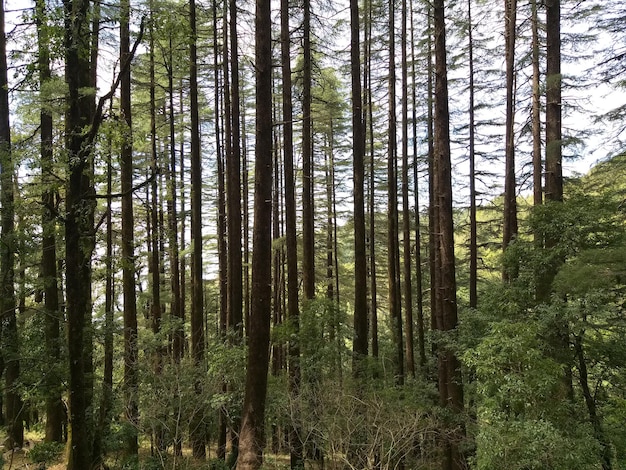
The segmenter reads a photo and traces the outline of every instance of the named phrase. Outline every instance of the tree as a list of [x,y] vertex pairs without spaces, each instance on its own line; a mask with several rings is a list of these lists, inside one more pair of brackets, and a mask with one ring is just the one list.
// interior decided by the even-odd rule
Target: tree
[[[204,355],[203,286],[202,243],[202,167],[200,147],[199,109],[198,100],[197,53],[197,34],[196,5],[195,0],[191,0],[189,6],[189,20],[191,29],[190,46],[190,101],[191,123],[191,193],[191,227],[193,251],[192,262],[191,342],[191,354],[197,368],[201,368]],[[203,410],[199,408],[190,424],[191,428],[193,456],[202,460],[206,455],[204,426],[203,421]],[[200,385],[196,383],[197,393],[201,394]]]
[[[133,157],[131,99],[131,69],[127,66],[120,76],[120,100],[121,114],[125,127],[122,137],[122,143],[120,161],[120,166],[122,201],[122,234],[121,238],[122,248],[121,252],[122,257],[124,311],[124,378],[125,406],[126,418],[129,424],[129,430],[126,445],[126,450],[129,456],[137,456],[138,452],[137,428],[138,424],[138,350],[137,341],[138,329],[137,324],[135,275],[134,236],[135,229],[133,207]],[[120,4],[120,63],[127,63],[130,59],[130,36],[129,32],[130,12],[130,0],[123,0]]]
[[[515,42],[517,35],[516,28],[517,6],[517,0],[505,0],[505,21],[506,95],[505,153],[505,181],[504,204],[503,246],[505,250],[517,236],[518,226],[517,217],[515,165],[515,135],[514,131],[515,117]],[[516,269],[504,267],[503,277],[506,281],[511,277],[516,277]]]
[[[434,180],[435,214],[438,234],[437,251],[435,258],[437,274],[435,286],[436,291],[437,327],[440,331],[449,333],[456,329],[458,324],[457,311],[454,248],[454,235],[452,195],[450,141],[449,132],[449,117],[446,51],[446,35],[444,9],[444,0],[435,0],[434,5],[434,46],[435,68],[434,137]],[[438,344],[438,375],[440,406],[451,409],[457,416],[463,411],[463,388],[459,360],[449,346]],[[444,470],[453,470],[465,468],[464,458],[459,449],[459,439],[463,432],[453,423],[454,430],[445,443],[446,448],[443,466]]]
[[22,409],[22,403],[18,387],[20,372],[19,345],[16,312],[15,282],[15,257],[17,246],[15,226],[14,189],[14,164],[11,147],[11,130],[9,120],[9,92],[7,68],[7,58],[4,2],[0,7],[0,117],[0,176],[0,203],[2,207],[0,245],[0,280],[1,298],[0,302],[1,328],[2,360],[5,368],[6,400],[6,413],[8,444],[9,448],[22,447],[24,443]]
[[365,233],[365,196],[364,191],[365,169],[364,157],[365,151],[365,138],[361,87],[360,44],[360,22],[358,0],[351,0],[350,4],[351,32],[351,84],[353,140],[354,230],[355,243],[354,247],[355,259],[354,329],[353,350],[353,371],[356,376],[361,375],[360,364],[361,359],[368,354],[367,311],[367,277]]
[[[45,102],[45,96],[41,93],[40,129],[41,135],[40,145],[42,180],[44,187],[42,194],[42,226],[43,230],[42,241],[42,274],[44,291],[46,353],[53,364],[60,362],[60,321],[59,294],[57,278],[56,229],[56,221],[55,206],[56,192],[53,185],[53,166],[54,162],[53,143],[53,117]],[[47,375],[46,387],[47,391],[46,402],[46,433],[45,440],[49,442],[61,442],[63,438],[62,430],[64,410],[61,395],[62,387],[61,378],[58,373],[51,373]],[[40,88],[51,80],[49,37],[47,31],[45,1],[39,0],[36,3],[36,21],[38,26],[39,76]]]
[[256,110],[256,147],[252,279],[250,326],[245,392],[240,439],[240,449],[237,470],[258,470],[263,462],[264,428],[265,404],[267,392],[267,379],[269,364],[269,352],[271,305],[271,285],[268,281],[271,277],[271,259],[272,249],[271,242],[272,138],[272,87],[271,20],[269,0],[256,0],[255,30]]

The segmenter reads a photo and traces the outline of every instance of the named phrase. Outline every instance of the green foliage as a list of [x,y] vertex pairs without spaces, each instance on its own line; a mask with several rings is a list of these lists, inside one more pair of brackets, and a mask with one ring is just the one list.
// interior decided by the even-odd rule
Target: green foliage
[[28,453],[29,459],[34,463],[50,463],[59,458],[64,449],[64,444],[56,442],[38,442]]

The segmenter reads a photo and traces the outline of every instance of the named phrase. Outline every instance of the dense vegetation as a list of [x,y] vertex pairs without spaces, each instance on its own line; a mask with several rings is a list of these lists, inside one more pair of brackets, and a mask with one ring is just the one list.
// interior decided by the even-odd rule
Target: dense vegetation
[[[183,468],[520,469],[626,469],[626,158],[623,145],[624,38],[620,2],[554,0],[538,1],[424,0],[326,2],[302,1],[36,0],[29,2],[0,1],[0,313],[0,411],[5,467],[23,447],[30,462],[79,470],[94,468]],[[574,161],[602,160],[581,174],[570,171]]]

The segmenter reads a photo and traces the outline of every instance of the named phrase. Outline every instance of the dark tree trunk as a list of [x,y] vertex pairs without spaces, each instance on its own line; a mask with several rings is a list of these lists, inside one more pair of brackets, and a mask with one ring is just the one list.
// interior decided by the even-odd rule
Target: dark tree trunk
[[[506,87],[505,162],[504,218],[503,227],[503,249],[505,250],[516,237],[518,230],[516,194],[514,125],[515,125],[515,53],[516,27],[517,0],[505,0],[505,37]],[[503,269],[503,280],[508,281],[517,277],[517,268],[512,265],[505,265]]]
[[[191,134],[191,231],[193,251],[192,258],[191,346],[191,355],[197,368],[203,368],[204,349],[203,280],[202,251],[202,167],[200,147],[199,109],[198,98],[197,55],[197,39],[196,6],[195,0],[191,0],[189,7],[189,18],[191,30],[190,53],[190,98]],[[190,426],[193,456],[198,459],[204,459],[206,455],[206,442],[204,426],[204,412],[200,403],[196,408]],[[199,395],[200,393],[199,384],[195,384]]]
[[[289,0],[281,0],[281,43],[282,85],[282,119],[284,123],[283,132],[284,171],[285,225],[287,274],[287,316],[294,339],[288,342],[289,372],[289,389],[295,404],[299,398],[301,381],[299,334],[299,287],[297,241],[296,225],[297,221],[295,195],[294,153],[293,138],[293,119],[291,65],[291,45],[289,15]],[[299,417],[299,411],[296,407],[294,423],[289,430],[290,456],[290,465],[292,469],[302,468],[304,464],[303,457],[303,447],[298,423]]]
[[[138,439],[137,435],[138,417],[138,362],[137,327],[134,243],[134,220],[132,195],[133,179],[133,153],[131,107],[131,80],[130,67],[121,72],[120,92],[120,104],[122,117],[126,128],[123,134],[120,163],[121,189],[122,195],[122,232],[121,237],[124,310],[124,407],[127,421],[130,425],[126,443],[126,452],[130,455],[138,455]],[[120,23],[120,63],[124,63],[128,60],[130,53],[129,27],[130,13],[130,0],[123,0],[120,5],[121,12]]]
[[399,385],[404,384],[404,362],[403,331],[401,305],[400,275],[399,268],[398,215],[397,199],[398,195],[397,180],[397,152],[396,133],[397,129],[396,114],[396,98],[395,29],[395,8],[394,3],[390,1],[388,15],[390,36],[389,43],[389,116],[387,169],[388,185],[387,229],[388,269],[389,312],[395,350],[394,357],[395,376],[394,381]]
[[470,202],[470,229],[469,252],[469,304],[470,308],[476,308],[478,304],[477,283],[477,263],[478,259],[477,244],[477,221],[476,188],[475,153],[475,97],[474,74],[474,52],[472,10],[471,8],[472,0],[468,0],[468,21],[469,25],[468,32],[469,64],[469,180]]
[[361,373],[361,359],[368,355],[367,276],[367,260],[365,234],[365,195],[364,191],[365,171],[364,155],[365,151],[365,136],[363,118],[360,53],[360,22],[358,1],[351,0],[350,4],[351,26],[351,88],[352,110],[353,144],[353,174],[355,257],[354,335],[353,342],[353,373],[358,377]]
[[[43,102],[45,97],[41,96],[42,104],[40,115],[40,122],[41,142],[40,146],[43,190],[42,195],[43,214],[42,219],[42,270],[45,316],[45,332],[46,354],[51,365],[56,365],[60,360],[60,318],[59,295],[57,275],[55,196],[56,193],[52,186],[54,157],[53,152],[53,117]],[[62,442],[63,406],[61,395],[61,377],[54,368],[46,377],[46,422],[45,441],[50,442]],[[47,32],[45,5],[44,0],[36,0],[36,16],[38,39],[39,61],[38,59],[40,85],[42,86],[51,79],[50,64],[49,38]]]
[[415,252],[416,286],[417,326],[419,357],[419,365],[422,370],[426,364],[425,333],[423,298],[423,284],[421,238],[421,226],[418,169],[417,118],[416,73],[416,69],[415,65],[416,61],[414,31],[413,8],[413,1],[410,2],[411,44],[411,55],[412,63],[411,67],[412,81],[412,103],[413,107],[412,114],[413,156],[414,198],[415,212]]
[[[541,117],[540,119],[541,105],[540,76],[539,31],[537,5],[537,0],[531,0],[531,18],[532,40],[532,67],[533,71],[532,76],[532,129],[533,151],[533,203],[535,206],[543,204],[543,196],[542,173],[543,169],[541,141]],[[542,244],[541,235],[535,234],[536,243]]]
[[[451,172],[451,159],[449,129],[449,119],[445,29],[444,0],[435,0],[434,5],[435,95],[434,112],[434,145],[435,211],[438,224],[438,237],[436,263],[437,277],[436,287],[439,306],[437,327],[443,332],[452,332],[458,325],[457,316],[452,195]],[[460,418],[463,408],[463,387],[459,361],[452,350],[441,343],[438,347],[438,365],[440,404],[444,407],[448,408]],[[464,457],[459,448],[459,441],[463,436],[462,426],[454,422],[445,443],[446,450],[443,469],[454,470],[465,468]]]
[[93,182],[91,176],[92,159],[90,146],[93,138],[83,130],[91,123],[93,108],[93,95],[84,93],[92,84],[90,69],[90,35],[88,19],[89,2],[85,0],[65,0],[65,42],[66,64],[65,77],[68,89],[66,119],[66,143],[68,167],[68,180],[66,192],[65,236],[66,240],[66,295],[69,367],[69,397],[68,470],[80,470],[90,468],[91,462],[91,431],[87,414],[90,393],[87,373],[89,366],[85,351],[88,338],[86,332],[91,322],[91,257],[94,246],[94,214],[95,206]]
[[271,285],[268,281],[271,276],[271,226],[272,152],[272,90],[271,17],[269,0],[256,0],[255,34],[256,54],[255,60],[256,82],[256,146],[253,251],[252,268],[252,281],[249,346],[245,393],[240,440],[240,452],[236,470],[259,470],[263,461],[265,400],[267,392],[267,377],[269,362],[270,319],[271,313]]
[[5,390],[7,434],[8,448],[23,447],[24,437],[22,410],[22,402],[18,388],[18,384],[20,373],[19,346],[16,315],[15,278],[15,260],[17,237],[15,228],[14,191],[14,166],[11,148],[11,135],[9,119],[7,60],[4,5],[0,5],[0,198],[2,207],[0,245],[0,296],[2,354],[5,368]]
[[311,7],[310,0],[303,0],[303,83],[302,110],[303,114],[302,141],[302,159],[303,163],[302,172],[302,219],[303,227],[302,231],[303,243],[303,286],[305,299],[309,300],[315,298],[315,282],[314,207],[312,139],[311,106],[311,92],[312,80],[311,76],[312,60],[312,55],[310,35],[310,25]]
[[413,260],[411,246],[411,215],[409,204],[409,168],[408,145],[408,73],[407,50],[407,0],[402,0],[401,25],[401,49],[402,63],[401,67],[402,83],[402,108],[401,112],[402,140],[402,172],[401,177],[402,185],[403,263],[403,285],[405,318],[405,350],[406,373],[415,378],[413,310],[412,277],[413,267]]

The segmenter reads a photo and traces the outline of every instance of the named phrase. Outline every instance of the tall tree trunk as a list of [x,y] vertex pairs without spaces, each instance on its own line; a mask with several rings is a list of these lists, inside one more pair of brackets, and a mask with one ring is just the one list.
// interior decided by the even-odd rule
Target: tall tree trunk
[[478,259],[477,246],[477,222],[476,189],[475,154],[475,110],[474,57],[473,26],[472,15],[472,0],[468,0],[468,21],[469,25],[468,32],[469,64],[469,180],[470,202],[470,229],[469,252],[469,304],[470,308],[476,308],[478,304],[477,283],[477,263]]
[[[531,0],[532,57],[532,129],[533,151],[533,204],[536,206],[542,204],[543,200],[543,194],[542,175],[543,167],[542,163],[541,132],[541,120],[540,116],[541,108],[540,71],[539,36],[539,31],[537,5],[537,0]],[[535,234],[536,243],[542,244],[540,235]]]
[[350,50],[352,116],[353,140],[353,187],[354,201],[355,271],[353,360],[353,374],[359,377],[363,372],[361,368],[361,361],[368,353],[367,276],[367,260],[365,234],[365,194],[364,190],[365,172],[365,132],[363,120],[360,49],[360,21],[358,0],[350,0],[351,43]]
[[422,261],[421,238],[421,226],[418,169],[417,119],[416,72],[416,60],[414,31],[413,4],[412,0],[410,1],[411,44],[411,64],[412,86],[412,124],[413,146],[413,166],[414,188],[415,222],[415,256],[416,278],[416,296],[417,318],[417,326],[419,357],[419,365],[422,370],[426,364],[425,335],[424,315],[423,302],[423,284]]
[[[198,98],[197,57],[197,38],[196,5],[195,0],[190,0],[189,11],[189,18],[191,30],[190,53],[190,98],[191,134],[191,228],[193,252],[192,257],[192,292],[191,315],[191,354],[197,368],[202,368],[204,359],[203,284],[202,241],[202,167],[200,147],[199,109]],[[204,459],[206,455],[206,442],[204,426],[204,411],[200,403],[196,408],[190,426],[193,456],[198,459]],[[197,393],[201,394],[200,385],[195,384]]]
[[5,367],[5,387],[7,434],[8,448],[23,447],[24,437],[22,409],[22,402],[18,388],[20,372],[19,347],[16,312],[15,282],[15,260],[17,237],[15,228],[14,189],[14,165],[11,147],[11,136],[9,114],[7,59],[4,3],[0,7],[0,197],[2,209],[0,243],[0,276],[1,280],[0,311],[2,315],[1,341],[3,358]]
[[405,318],[405,349],[406,373],[415,378],[414,342],[412,281],[413,261],[411,246],[411,214],[409,204],[409,169],[408,146],[408,73],[407,48],[407,0],[402,0],[401,25],[401,49],[402,63],[401,67],[402,83],[402,108],[401,112],[402,140],[402,172],[401,176],[402,184],[402,204],[403,244],[403,274],[404,282],[403,286]]
[[[377,281],[375,235],[375,217],[376,213],[375,196],[375,142],[373,120],[372,88],[371,83],[372,2],[368,0],[365,14],[366,18],[364,30],[364,70],[363,74],[365,87],[365,98],[367,102],[367,111],[361,115],[363,121],[362,128],[364,144],[365,147],[366,129],[369,147],[368,210],[369,214],[368,229],[369,249],[370,303],[369,307],[370,313],[371,335],[372,340],[371,353],[374,358],[378,358],[378,316]],[[351,16],[351,24],[358,19],[358,10],[355,16]],[[355,14],[351,9],[351,15]]]
[[[124,310],[124,408],[129,425],[129,431],[126,437],[126,452],[130,455],[135,457],[138,453],[138,438],[137,434],[138,418],[138,361],[136,297],[135,288],[134,221],[132,193],[133,181],[133,153],[131,107],[131,79],[130,68],[128,67],[121,73],[120,92],[120,104],[122,116],[126,128],[123,134],[120,163],[122,202],[122,230],[121,237]],[[128,61],[130,53],[129,24],[130,16],[130,0],[123,0],[120,4],[120,64]]]
[[[561,48],[560,29],[560,0],[546,0],[545,4],[546,10],[546,57],[547,61],[546,68],[546,163],[545,197],[546,201],[553,201],[560,202],[563,198],[562,152],[562,133],[561,122],[562,118],[561,87]],[[546,240],[546,245],[549,245],[549,240]]]
[[302,219],[303,227],[302,231],[303,243],[303,286],[305,300],[312,300],[315,296],[315,285],[314,204],[313,162],[312,149],[311,95],[312,77],[312,55],[310,35],[310,27],[311,5],[310,0],[303,0],[303,82],[302,111],[303,115],[302,134],[302,159],[303,163],[302,172],[303,183],[302,188]]
[[[505,36],[506,86],[506,109],[505,152],[505,179],[504,202],[503,245],[504,251],[516,237],[518,230],[516,195],[514,124],[515,125],[515,56],[516,24],[517,0],[505,0]],[[503,280],[508,281],[517,277],[517,268],[513,265],[505,265],[503,269]]]
[[[282,86],[282,119],[284,123],[283,130],[285,217],[286,254],[287,262],[287,317],[293,333],[288,345],[289,369],[289,390],[296,404],[299,400],[301,380],[299,333],[300,316],[299,305],[299,286],[297,240],[296,225],[297,221],[295,197],[295,185],[293,131],[292,83],[291,58],[291,45],[289,15],[289,0],[281,0],[281,48]],[[299,420],[299,410],[297,407],[294,422],[289,431],[290,455],[290,465],[292,469],[303,467],[303,445],[300,437]]]
[[[434,0],[435,93],[434,118],[434,143],[435,211],[438,222],[438,252],[436,257],[437,281],[436,285],[440,311],[439,316],[441,320],[437,326],[443,332],[452,332],[458,325],[457,314],[454,248],[454,235],[451,172],[451,159],[449,129],[449,120],[445,25],[444,0]],[[459,361],[454,352],[447,346],[440,344],[438,348],[438,364],[440,404],[448,408],[460,418],[463,408],[463,388]],[[455,470],[465,468],[464,457],[459,448],[459,442],[464,433],[458,423],[454,423],[445,441],[446,451],[443,468],[447,470]]]
[[65,20],[65,77],[67,85],[66,142],[68,169],[68,180],[66,192],[65,236],[66,240],[66,296],[69,368],[69,397],[68,470],[88,469],[91,465],[90,428],[87,413],[90,393],[87,372],[89,366],[85,351],[88,338],[86,332],[91,322],[91,257],[94,246],[94,216],[95,206],[93,181],[91,176],[92,158],[90,146],[94,129],[88,134],[84,130],[92,122],[93,104],[93,94],[83,92],[92,86],[90,71],[90,53],[91,49],[88,16],[89,2],[85,0],[64,0]]
[[272,166],[272,46],[270,0],[256,0],[255,37],[256,54],[255,59],[256,83],[256,145],[254,218],[250,328],[245,393],[240,440],[240,452],[236,470],[259,470],[263,461],[265,400],[267,392],[267,377],[269,362],[268,354],[270,335],[271,297],[271,285],[268,281],[271,275],[271,210]]
[[[40,121],[41,142],[40,147],[43,189],[42,196],[43,213],[42,218],[42,269],[45,317],[45,332],[46,354],[51,364],[55,367],[60,360],[60,312],[57,274],[55,197],[56,193],[52,185],[54,157],[53,152],[53,117],[44,103],[45,97],[40,95],[41,102]],[[46,418],[45,441],[50,442],[62,442],[63,406],[61,395],[62,387],[60,374],[54,368],[46,376]],[[40,87],[51,79],[49,41],[44,0],[36,0],[36,15],[39,57],[38,59]]]
[[389,2],[388,18],[389,24],[389,115],[387,171],[388,197],[387,218],[388,228],[387,232],[388,262],[388,292],[389,312],[395,350],[394,357],[395,376],[394,381],[399,385],[404,384],[404,356],[399,263],[398,229],[397,149],[396,135],[397,131],[396,108],[396,78],[395,47],[395,9],[394,2]]
[[[219,314],[218,329],[221,339],[226,341],[227,317],[228,308],[227,297],[227,243],[225,178],[222,133],[223,118],[221,111],[221,106],[224,98],[220,92],[219,57],[219,46],[216,33],[213,46],[214,74],[214,83],[216,156],[218,185],[218,219],[217,223],[218,239],[219,293]],[[227,408],[221,407],[219,414],[217,456],[220,460],[225,460],[226,456],[228,417]],[[212,5],[214,31],[218,31],[218,0],[213,0]],[[222,392],[227,393],[227,384],[223,383]]]

